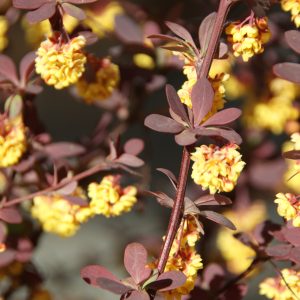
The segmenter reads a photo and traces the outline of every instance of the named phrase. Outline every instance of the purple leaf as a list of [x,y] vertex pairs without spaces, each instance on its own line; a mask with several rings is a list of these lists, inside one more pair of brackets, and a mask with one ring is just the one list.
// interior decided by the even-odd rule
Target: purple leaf
[[137,23],[127,16],[125,15],[117,15],[115,19],[115,32],[116,34],[123,42],[128,43],[143,43],[143,33],[140,27]]
[[182,146],[185,146],[193,144],[197,141],[197,139],[196,135],[192,130],[188,129],[186,130],[185,130],[179,134],[175,136],[175,139],[176,143]]
[[88,206],[88,204],[87,200],[84,199],[80,197],[69,195],[64,195],[63,198],[68,201],[72,204],[82,206]]
[[147,263],[147,252],[145,248],[140,244],[136,243],[131,243],[126,247],[124,257],[124,264],[126,269],[133,279],[136,284],[139,284],[143,282],[147,279],[148,279],[151,274],[151,269],[145,267]]
[[186,277],[182,272],[178,271],[171,271],[163,273],[159,276],[157,280],[151,283],[147,286],[147,288],[160,291],[160,292],[172,290],[182,286],[186,281]]
[[181,44],[185,45],[183,44],[186,44],[180,39],[176,37],[171,36],[162,34],[153,34],[149,36],[148,37],[148,38],[155,39],[160,39],[164,41],[170,42],[174,42],[174,43],[182,45]]
[[4,77],[6,79],[10,81],[16,86],[20,85],[19,84],[19,82],[16,68],[14,63],[12,59],[5,55],[1,54],[0,55],[0,67],[1,65],[0,71],[0,75]]
[[242,143],[242,139],[240,135],[238,133],[231,129],[224,129],[218,128],[219,129],[216,129],[217,135],[227,140],[232,143],[234,143],[238,145]]
[[119,280],[118,278],[105,268],[101,266],[97,265],[90,265],[85,267],[81,270],[80,274],[83,280],[90,285],[95,286],[93,287],[98,287],[97,280],[97,278],[105,278],[118,282]]
[[277,64],[273,67],[273,71],[275,74],[277,76],[284,79],[295,83],[300,84],[300,64],[285,62],[287,63],[281,63]]
[[300,160],[300,151],[298,150],[290,150],[292,151],[288,151],[283,153],[283,157],[287,159]]
[[66,2],[76,4],[78,5],[90,3],[96,2],[98,0],[69,0]]
[[201,211],[201,213],[200,214],[210,220],[226,227],[232,230],[236,230],[236,228],[234,224],[228,219],[222,215],[213,211]]
[[296,247],[292,249],[290,255],[289,259],[296,263],[296,264],[300,264],[300,247]]
[[74,143],[64,142],[57,142],[59,143],[55,143],[45,146],[43,150],[48,155],[55,159],[70,157],[77,156],[82,154],[85,152],[85,148],[80,145]]
[[144,147],[144,143],[141,139],[135,138],[134,138],[127,141],[124,146],[124,151],[129,154],[136,156],[140,154],[143,151]]
[[20,76],[21,86],[24,87],[25,87],[26,83],[30,77],[34,70],[35,64],[35,59],[36,55],[35,52],[29,52],[31,53],[27,53],[22,59],[20,65]]
[[165,22],[165,23],[170,30],[178,36],[182,38],[184,40],[191,44],[194,49],[198,49],[197,48],[191,35],[188,30],[187,30],[182,26],[178,24],[171,22],[167,22],[169,21]]
[[276,231],[280,229],[280,226],[271,222],[272,221],[266,221],[256,226],[253,233],[255,239],[259,245],[266,245],[272,241],[273,237],[272,232]]
[[191,93],[192,107],[194,118],[194,125],[196,126],[200,124],[203,119],[211,109],[212,107],[214,96],[214,91],[211,84],[208,79],[204,78],[200,78],[193,87]]
[[183,104],[182,104],[180,99],[176,91],[172,85],[167,84],[166,87],[166,94],[170,109],[184,121],[188,123],[189,121],[189,119]]
[[202,196],[195,200],[194,201],[195,205],[199,206],[206,205],[228,205],[232,203],[231,199],[225,196],[217,194],[213,195],[209,194]]
[[83,36],[85,38],[86,42],[87,45],[91,45],[97,42],[99,39],[96,34],[90,31],[79,31],[78,34],[79,35]]
[[204,19],[201,24],[199,28],[199,41],[201,48],[201,52],[204,53],[206,52],[212,33],[213,28],[215,23],[217,14],[214,12],[213,12]]
[[11,250],[9,249],[2,253],[0,253],[0,268],[4,267],[8,265],[14,261],[15,260],[16,252],[17,251]]
[[157,168],[157,170],[165,175],[169,178],[175,189],[176,189],[177,185],[178,182],[176,177],[170,170],[163,168]]
[[226,125],[233,122],[234,121],[238,118],[239,118],[241,114],[241,110],[236,108],[229,108],[218,112],[211,117],[205,122],[201,125],[205,126],[209,126]]
[[287,228],[283,229],[283,233],[286,240],[294,246],[299,247],[300,247],[300,228],[292,227],[294,228]]
[[[62,194],[65,195],[69,195],[73,193],[77,187],[78,186],[78,182],[77,181],[73,181],[68,184],[67,184],[61,188],[57,190],[56,189],[56,193]],[[61,181],[61,182],[69,180],[69,178],[66,178]]]
[[124,299],[128,300],[126,299],[131,300],[150,300],[150,297],[146,292],[142,291],[134,291],[132,292],[131,292],[129,296]]
[[266,253],[270,256],[281,259],[284,259],[290,255],[290,251],[291,251],[292,247],[291,245],[283,244],[278,244],[280,245],[271,246],[266,249]]
[[0,219],[8,223],[13,224],[18,224],[22,222],[22,217],[20,213],[16,208],[12,207],[9,207],[5,208],[5,207],[0,209]]
[[300,32],[296,30],[285,31],[285,38],[289,46],[296,52],[300,54]]
[[[13,0],[13,5],[15,8],[22,9],[26,9],[31,10],[36,9],[43,5],[47,1],[43,0]],[[56,0],[49,0],[53,2]]]
[[123,153],[119,158],[115,160],[115,161],[126,165],[132,167],[136,167],[136,168],[140,167],[144,165],[144,161],[141,159],[133,155],[127,153]]
[[30,24],[34,24],[50,18],[53,16],[56,10],[56,3],[54,2],[49,2],[51,3],[46,3],[36,10],[27,13],[26,16],[27,19]]
[[96,280],[98,286],[105,290],[112,292],[112,293],[120,295],[125,294],[132,290],[132,288],[123,284],[119,281],[115,281],[107,278],[103,278],[101,277]]
[[147,116],[144,123],[146,127],[159,132],[170,133],[178,133],[182,131],[183,130],[183,126],[172,119],[168,117],[156,114],[152,114],[148,116]]
[[170,208],[172,208],[174,204],[174,200],[164,193],[162,192],[158,192],[146,191],[146,193],[151,195],[157,198],[158,203],[165,207]]
[[65,13],[81,21],[82,19],[83,21],[86,17],[86,16],[85,12],[81,9],[69,3],[63,3],[62,6]]

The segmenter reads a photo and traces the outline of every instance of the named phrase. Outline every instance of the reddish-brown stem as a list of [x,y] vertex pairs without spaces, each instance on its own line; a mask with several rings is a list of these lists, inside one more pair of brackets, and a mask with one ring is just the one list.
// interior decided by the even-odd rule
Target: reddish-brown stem
[[[190,162],[190,155],[188,149],[185,147],[183,151],[180,173],[179,174],[177,190],[175,201],[172,211],[168,227],[166,236],[160,255],[158,265],[158,269],[159,273],[163,273],[169,256],[170,251],[182,218],[182,209],[183,211],[185,193],[188,175]],[[222,33],[223,27],[229,10],[234,1],[232,0],[221,0],[217,14],[216,21],[213,29],[212,36],[209,43],[207,51],[205,54],[203,62],[199,71],[198,78],[208,77],[209,70],[218,46],[219,40]]]

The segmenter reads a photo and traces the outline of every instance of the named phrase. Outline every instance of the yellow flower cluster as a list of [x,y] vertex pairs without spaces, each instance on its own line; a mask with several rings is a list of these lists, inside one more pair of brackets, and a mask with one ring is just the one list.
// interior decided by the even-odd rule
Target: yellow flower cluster
[[191,158],[194,162],[192,169],[192,178],[196,184],[201,185],[203,190],[209,189],[210,193],[214,194],[217,192],[228,192],[232,191],[237,182],[239,176],[245,165],[241,158],[241,154],[236,150],[240,147],[234,144],[229,144],[222,147],[221,148],[212,144],[208,146],[206,144],[196,148],[195,152],[191,154]]
[[228,270],[233,273],[238,274],[242,272],[248,268],[252,261],[255,255],[255,251],[245,245],[233,236],[235,233],[240,232],[250,233],[259,223],[263,222],[266,218],[266,208],[263,202],[256,201],[248,207],[242,210],[230,210],[225,212],[224,216],[231,220],[235,225],[238,230],[234,232],[224,227],[219,230],[217,237],[217,246],[221,254],[225,260]]
[[133,60],[134,64],[140,68],[144,69],[151,70],[155,68],[155,62],[153,58],[149,55],[144,53],[138,53],[133,56]]
[[299,114],[299,109],[293,106],[293,101],[295,101],[299,93],[299,88],[295,84],[279,78],[276,78],[270,81],[269,88],[270,98],[269,96],[263,97],[258,101],[254,99],[250,99],[244,118],[247,125],[252,128],[263,129],[269,130],[275,134],[281,134],[285,129],[289,122],[298,120]]
[[268,42],[271,36],[270,32],[268,27],[267,18],[256,18],[251,25],[251,22],[245,25],[238,22],[232,23],[226,28],[226,32],[227,36],[229,42],[233,44],[234,57],[242,56],[243,60],[247,61],[256,54],[261,54],[264,50],[263,45]]
[[[51,195],[46,195],[38,196],[33,199],[33,204],[31,209],[31,213],[34,218],[38,219],[42,226],[44,231],[54,233],[63,237],[67,237],[71,236],[75,234],[79,228],[80,224],[85,222],[94,215],[92,211],[89,207],[82,207],[76,204],[72,204],[71,202],[64,198],[64,196],[59,194],[53,194]],[[81,198],[86,198],[81,188],[77,187],[72,195]]]
[[291,18],[292,20],[295,24],[297,28],[300,27],[300,0],[281,0],[281,6],[284,11],[290,12],[292,16]]
[[292,224],[296,227],[300,227],[300,200],[294,195],[290,193],[282,194],[284,193],[278,193],[274,202],[278,204],[277,211],[280,216],[284,217],[287,221],[292,220]]
[[36,71],[48,85],[53,85],[57,89],[61,89],[77,82],[82,75],[85,69],[86,57],[82,50],[86,43],[84,36],[77,36],[69,41],[68,43],[59,43],[55,38],[44,40],[37,51],[36,66]]
[[95,73],[94,78],[90,81],[86,80],[84,75],[80,78],[76,85],[79,96],[83,98],[87,103],[94,103],[95,101],[104,100],[110,97],[113,92],[117,86],[119,82],[120,76],[119,67],[111,62],[109,59],[104,59],[99,69]]
[[120,187],[120,176],[109,175],[109,176],[104,177],[100,183],[90,183],[88,187],[88,195],[91,199],[90,206],[91,210],[96,214],[101,214],[107,217],[112,217],[121,215],[122,213],[130,211],[135,203],[137,202],[137,188],[133,186],[128,186],[125,188]]
[[0,167],[8,167],[17,164],[22,156],[26,150],[27,146],[26,137],[26,130],[21,116],[17,116],[15,119],[10,119],[6,117],[0,116]]
[[[224,99],[225,92],[224,83],[229,77],[229,75],[224,73],[219,73],[217,74],[213,74],[213,76],[210,76],[209,79],[215,92],[212,109],[204,118],[202,122],[206,120],[218,111],[224,107],[225,100]],[[192,108],[191,93],[193,87],[197,81],[197,76],[196,71],[194,66],[190,66],[186,65],[183,72],[187,77],[188,80],[184,82],[180,90],[178,90],[178,94],[182,102],[190,108]]]
[[275,278],[268,278],[261,282],[259,288],[260,288],[259,293],[267,298],[274,300],[295,300],[299,299],[295,295],[300,296],[300,272],[292,269],[283,269],[281,272],[282,276],[283,277],[279,276]]
[[183,220],[173,243],[166,266],[165,271],[180,271],[184,273],[187,279],[184,285],[174,290],[168,292],[164,292],[163,295],[166,300],[181,300],[182,295],[188,295],[194,288],[197,277],[197,272],[204,267],[203,266],[201,256],[197,252],[195,246],[196,242],[200,239],[200,236],[196,221],[194,216],[187,216],[187,218]]
[[7,33],[8,27],[8,23],[7,19],[3,16],[0,16],[0,52],[5,49],[8,43],[8,40],[6,35]]

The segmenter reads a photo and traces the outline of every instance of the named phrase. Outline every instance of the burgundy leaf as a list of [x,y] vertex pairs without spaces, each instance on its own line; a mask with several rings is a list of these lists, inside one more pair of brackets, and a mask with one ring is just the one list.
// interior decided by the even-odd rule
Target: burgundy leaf
[[165,22],[168,28],[174,33],[178,36],[192,45],[194,49],[198,49],[197,48],[191,35],[188,30],[187,30],[182,26],[178,24],[171,22]]
[[147,37],[150,38],[155,39],[159,39],[169,42],[175,42],[177,45],[177,43],[181,45],[184,44],[182,45],[186,44],[180,39],[176,37],[171,36],[162,34],[153,34]]
[[300,151],[298,150],[290,150],[292,151],[288,151],[283,153],[283,157],[287,159],[300,160]]
[[159,132],[170,133],[178,133],[182,131],[183,130],[183,126],[172,119],[168,117],[156,114],[152,114],[148,116],[147,116],[144,123],[146,127]]
[[147,286],[147,288],[157,290],[161,292],[166,291],[172,290],[182,286],[186,281],[186,277],[182,272],[178,271],[171,271],[160,274],[157,280],[151,283]]
[[277,76],[284,79],[295,83],[300,84],[300,64],[285,62],[287,63],[281,63],[277,64],[273,67],[273,71],[275,74]]
[[283,233],[286,240],[294,246],[299,247],[300,247],[300,228],[292,227],[294,228],[287,228],[283,229]]
[[158,171],[162,173],[168,177],[175,188],[175,190],[178,182],[176,177],[170,170],[163,168],[157,168]]
[[285,37],[288,44],[294,51],[300,54],[300,32],[296,30],[292,30],[285,32]]
[[194,144],[197,140],[196,134],[191,130],[187,129],[188,130],[185,130],[179,134],[175,136],[175,139],[176,143],[182,146],[186,146],[189,145]]
[[90,3],[96,2],[98,0],[67,0],[68,3],[76,4],[78,5]]
[[36,10],[27,13],[26,16],[27,19],[30,24],[34,24],[50,18],[53,16],[56,10],[56,2],[49,2],[51,3],[46,3]]
[[296,263],[296,264],[300,264],[300,247],[296,247],[292,249],[290,255],[289,259]]
[[241,110],[236,108],[229,108],[218,112],[211,117],[205,122],[201,125],[206,126],[226,125],[230,123],[231,123],[241,116]]
[[5,207],[0,209],[0,219],[8,223],[13,224],[18,224],[22,222],[22,217],[20,213],[16,208],[12,207],[9,207],[5,208]]
[[64,142],[57,142],[59,143],[55,143],[45,146],[43,150],[47,154],[53,158],[56,159],[69,157],[76,156],[83,154],[85,152],[85,148],[80,145],[74,143]]
[[96,34],[90,31],[79,31],[78,34],[79,35],[83,36],[85,38],[86,42],[87,45],[91,45],[97,42],[99,39]]
[[125,15],[117,15],[115,19],[115,32],[118,37],[124,42],[129,43],[143,43],[143,33],[140,27],[137,23],[127,16]]
[[5,55],[1,54],[0,55],[0,67],[1,65],[0,71],[0,75],[4,77],[6,79],[12,82],[14,85],[18,86],[19,84],[19,82],[16,68],[14,63],[12,59]]
[[105,290],[112,292],[112,293],[120,295],[125,294],[132,290],[132,288],[123,284],[119,281],[115,281],[107,278],[103,278],[101,277],[96,280],[98,286]]
[[31,53],[27,53],[22,59],[20,65],[20,76],[21,86],[24,87],[25,87],[26,83],[30,77],[34,70],[35,64],[35,59],[36,55],[35,52],[29,52]]
[[140,167],[144,165],[144,161],[141,159],[133,155],[127,153],[123,153],[119,158],[114,161],[116,161],[120,163],[124,164],[131,167],[136,167],[136,168]]
[[97,265],[90,265],[85,267],[81,270],[80,274],[83,280],[87,283],[93,286],[98,287],[97,280],[97,278],[106,278],[114,281],[119,282],[119,279],[109,271],[105,268],[101,266]]
[[129,296],[124,299],[133,300],[150,300],[150,296],[145,292],[141,291],[135,291],[131,292]]
[[236,228],[234,224],[228,219],[222,215],[213,211],[201,211],[201,215],[212,221],[224,226],[232,230],[236,230]]
[[254,237],[258,244],[262,245],[266,245],[272,241],[273,237],[272,233],[275,231],[279,230],[281,228],[279,225],[275,224],[268,220],[256,226],[253,233]]
[[194,118],[194,125],[199,125],[203,119],[211,109],[212,107],[214,96],[214,91],[211,84],[208,79],[204,78],[200,78],[193,87],[191,93],[192,107]]
[[15,260],[16,252],[17,251],[11,250],[9,249],[2,253],[0,253],[0,268],[4,267],[8,265],[14,261]]
[[[62,194],[65,195],[69,195],[73,193],[77,187],[78,186],[78,182],[76,181],[72,181],[61,188],[57,190],[56,189],[56,193]],[[69,180],[69,178],[66,178],[61,181],[61,182]]]
[[239,145],[242,143],[242,139],[240,135],[238,133],[231,129],[224,129],[218,128],[216,131],[220,137],[221,137],[227,140],[232,143]]
[[180,99],[175,89],[172,85],[167,84],[166,87],[166,94],[170,109],[184,121],[189,123],[189,119],[183,104],[182,104]]
[[291,245],[283,244],[278,244],[280,245],[271,246],[266,249],[266,253],[270,256],[277,258],[279,258],[284,259],[290,255],[290,251],[291,251],[292,247]]
[[157,198],[158,202],[163,206],[168,208],[172,208],[174,204],[174,200],[164,193],[162,192],[158,192],[146,191],[146,193],[151,195]]
[[[15,8],[22,9],[26,9],[31,10],[36,9],[40,7],[48,1],[49,2],[49,0],[17,0],[13,0],[13,5]],[[56,1],[54,0],[50,0],[52,2]]]
[[81,9],[69,3],[63,3],[62,6],[65,13],[79,20],[83,20],[87,17],[86,16],[85,12]]
[[135,138],[134,138],[127,141],[124,146],[124,151],[127,153],[135,156],[140,154],[143,151],[144,147],[144,143],[141,139]]
[[212,33],[212,32],[215,22],[217,14],[214,12],[213,12],[204,19],[201,24],[199,28],[199,40],[201,48],[201,52],[204,53],[206,52]]
[[145,267],[147,263],[147,252],[146,250],[141,244],[137,243],[131,243],[126,247],[124,257],[124,264],[126,269],[133,279],[136,284],[139,284],[148,279],[151,274],[151,269]]
[[185,197],[184,202],[184,215],[199,215],[200,213],[200,211],[192,200],[187,197]]
[[232,203],[231,199],[225,196],[217,194],[213,195],[209,194],[202,196],[195,200],[194,201],[195,205],[199,206],[206,205],[228,205]]

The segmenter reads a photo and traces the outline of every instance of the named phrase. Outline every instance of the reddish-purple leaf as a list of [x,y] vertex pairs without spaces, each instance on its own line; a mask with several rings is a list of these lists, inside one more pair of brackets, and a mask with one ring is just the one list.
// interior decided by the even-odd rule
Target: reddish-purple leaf
[[273,67],[273,71],[275,74],[277,76],[284,79],[295,83],[300,84],[300,64],[287,62],[285,63],[281,63],[277,64]]
[[288,44],[294,51],[300,54],[300,32],[297,30],[290,30],[285,32],[285,37]]
[[91,45],[97,42],[99,39],[96,34],[90,31],[79,31],[78,34],[79,35],[83,36],[85,38],[86,42],[87,45]]
[[300,228],[292,227],[294,228],[284,228],[283,231],[284,236],[286,240],[294,246],[299,247],[300,247]]
[[186,29],[182,26],[178,24],[171,22],[167,22],[169,21],[165,22],[165,23],[170,30],[178,36],[192,45],[194,49],[198,49],[197,48],[191,35],[187,29]]
[[124,146],[124,151],[129,154],[136,156],[140,154],[143,151],[144,147],[144,143],[141,139],[135,138],[134,138],[127,141]]
[[172,208],[174,204],[174,200],[164,193],[162,192],[158,192],[146,191],[146,193],[151,195],[157,198],[158,203],[165,207],[170,208]]
[[149,38],[156,39],[160,39],[164,41],[171,42],[173,42],[180,45],[185,44],[182,40],[176,37],[171,36],[162,34],[153,34],[147,37]]
[[53,16],[56,10],[56,2],[49,2],[51,3],[46,3],[36,10],[27,13],[26,16],[27,19],[30,24],[34,24],[50,18]]
[[78,5],[90,3],[96,2],[98,0],[67,0],[68,3],[76,4]]
[[[62,194],[65,195],[69,195],[73,193],[77,187],[78,186],[78,182],[76,181],[72,181],[61,188],[57,190],[56,189],[56,193]],[[66,178],[61,181],[61,182],[69,180],[69,178]]]
[[188,129],[186,130],[185,130],[179,134],[175,136],[175,139],[176,143],[182,146],[185,146],[193,144],[197,141],[197,139],[196,135],[192,130]]
[[118,37],[124,42],[129,43],[143,43],[143,33],[140,27],[137,23],[127,16],[125,15],[117,15],[115,19],[115,32]]
[[106,278],[114,281],[119,282],[119,279],[109,271],[105,268],[101,266],[97,265],[90,265],[85,267],[81,270],[80,274],[83,280],[89,284],[95,287],[98,287],[97,280],[99,278]]
[[88,206],[88,204],[87,200],[80,197],[69,195],[64,195],[64,197],[63,198],[68,201],[72,204],[82,206]]
[[18,224],[22,222],[22,217],[20,213],[16,208],[12,207],[9,207],[5,208],[5,207],[0,209],[0,219],[8,223],[13,224]]
[[300,264],[300,247],[296,247],[292,249],[290,255],[289,259],[296,263],[296,264]]
[[36,9],[43,5],[44,4],[48,1],[49,2],[53,2],[56,0],[13,0],[13,5],[15,8],[22,9],[26,9],[31,10]]
[[175,190],[178,182],[176,177],[170,170],[163,168],[157,168],[158,171],[162,173],[168,177],[175,188]]
[[212,33],[212,32],[215,22],[217,14],[214,12],[213,12],[204,19],[201,24],[199,28],[199,41],[201,48],[201,52],[204,53],[206,52]]
[[160,291],[160,292],[172,290],[182,286],[186,281],[186,277],[182,272],[178,271],[171,271],[163,273],[159,276],[157,280],[149,284],[147,287],[148,288]]
[[47,154],[53,158],[56,159],[69,157],[76,156],[83,154],[85,152],[85,148],[80,145],[74,143],[64,142],[57,142],[59,143],[55,143],[45,146],[43,150]]
[[231,129],[223,129],[219,128],[215,130],[217,132],[216,136],[217,135],[227,140],[232,143],[234,143],[238,145],[242,143],[242,139],[240,135],[238,133]]
[[103,278],[101,277],[96,280],[98,286],[105,290],[112,292],[112,293],[120,295],[125,294],[134,289],[130,287],[123,284],[119,281],[115,281],[107,278]]
[[254,230],[253,234],[255,239],[258,244],[262,245],[266,245],[272,241],[273,239],[273,235],[271,234],[275,231],[280,230],[280,228],[282,227],[277,224],[272,223],[272,222],[267,220],[267,221],[264,222],[257,225]]
[[29,52],[31,53],[27,53],[22,59],[20,65],[20,76],[21,86],[24,87],[25,87],[26,83],[30,77],[34,70],[35,64],[35,59],[36,55],[35,52]]
[[300,151],[298,150],[290,150],[292,151],[288,151],[283,153],[283,157],[287,159],[300,160]]
[[32,84],[28,84],[30,85],[27,85],[25,90],[27,93],[34,94],[38,94],[42,92],[43,91],[43,87],[38,85]]
[[4,251],[6,252],[0,253],[0,268],[4,267],[8,265],[14,261],[15,260],[16,252],[16,251],[8,249],[8,250]]
[[131,300],[150,300],[150,297],[146,292],[142,291],[134,291],[132,292],[131,292],[129,296],[124,299],[128,300],[126,299]]
[[289,256],[290,252],[292,248],[292,246],[291,245],[283,244],[278,244],[280,245],[271,246],[266,249],[266,253],[270,256],[281,259],[283,259]]
[[62,6],[65,13],[79,20],[83,20],[87,17],[86,16],[85,12],[81,9],[69,3],[63,3]]
[[194,118],[194,125],[196,126],[200,124],[203,119],[211,109],[212,107],[214,96],[214,91],[211,84],[208,79],[204,78],[200,78],[193,87],[191,93],[192,107]]
[[115,160],[115,161],[126,165],[132,167],[136,167],[136,168],[140,167],[144,165],[144,161],[141,159],[133,155],[127,153],[123,153],[119,158]]
[[210,220],[226,227],[232,230],[236,230],[236,228],[234,224],[228,219],[222,215],[213,211],[201,211],[201,215]]
[[0,75],[2,76],[6,79],[10,81],[15,85],[18,86],[19,84],[19,82],[16,68],[14,63],[12,59],[5,55],[1,54],[0,55]]
[[147,116],[144,123],[146,127],[159,132],[170,133],[178,133],[182,131],[183,130],[183,126],[172,119],[168,117],[156,114],[152,114],[148,116]]
[[147,252],[146,250],[141,244],[137,243],[131,243],[126,247],[124,257],[124,264],[126,269],[133,279],[136,284],[139,284],[148,279],[151,274],[151,269],[145,267],[147,263]]
[[167,84],[166,87],[166,94],[170,109],[185,122],[189,122],[189,119],[183,104],[182,104],[180,99],[175,89],[172,85]]
[[213,195],[209,194],[202,196],[195,200],[194,201],[195,205],[199,206],[206,205],[228,205],[232,203],[231,199],[225,196],[217,194]]
[[233,122],[234,121],[238,118],[239,118],[241,114],[241,110],[236,108],[229,108],[218,112],[211,117],[205,122],[201,125],[205,126],[209,126],[226,125]]

